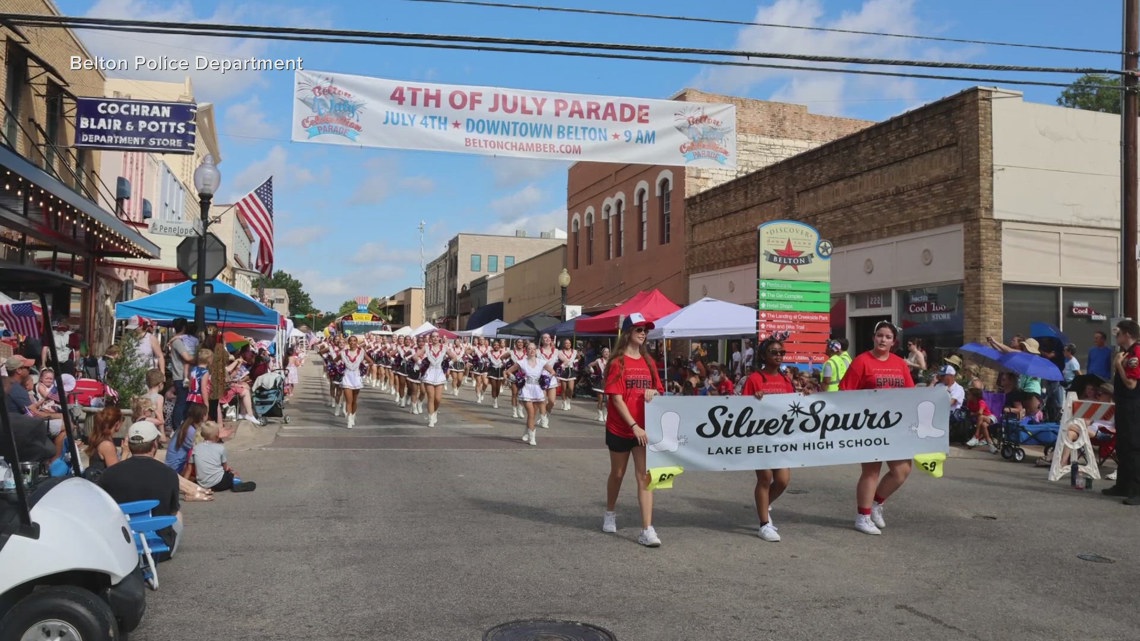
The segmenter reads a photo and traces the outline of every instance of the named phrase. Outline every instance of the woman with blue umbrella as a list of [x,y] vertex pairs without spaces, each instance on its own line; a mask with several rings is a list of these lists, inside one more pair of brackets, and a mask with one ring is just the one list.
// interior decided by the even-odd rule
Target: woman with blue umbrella
[[1023,403],[1027,416],[1036,416],[1041,410],[1043,397],[1042,390],[1042,380],[1061,380],[1062,376],[1059,369],[1049,361],[1041,357],[1038,341],[1032,338],[1015,340],[1015,346],[1007,346],[999,343],[991,337],[987,337],[987,341],[991,347],[1003,353],[1001,360],[1004,369],[1019,374],[1018,387],[1024,394]]

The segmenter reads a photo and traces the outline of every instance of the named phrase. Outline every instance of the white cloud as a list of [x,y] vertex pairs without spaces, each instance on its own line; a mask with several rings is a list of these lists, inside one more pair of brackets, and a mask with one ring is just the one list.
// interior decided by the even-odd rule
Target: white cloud
[[540,232],[548,232],[554,229],[565,230],[567,218],[565,207],[538,214],[520,216],[491,225],[484,233],[500,235],[514,235],[518,229],[526,230],[529,237],[537,237]]
[[532,159],[505,157],[493,157],[484,159],[485,164],[491,169],[495,188],[511,188],[541,180],[559,173],[565,174],[572,163],[553,161],[544,161]]
[[230,185],[225,193],[227,197],[218,202],[233,202],[243,197],[258,186],[270,176],[274,177],[275,199],[278,192],[291,190],[310,185],[327,183],[331,178],[331,172],[326,168],[321,173],[315,173],[309,169],[288,162],[288,153],[284,147],[275,144],[262,160],[251,163],[238,173],[231,181],[225,175],[226,168],[222,166],[223,176],[223,185]]
[[[755,91],[766,92],[771,100],[809,104],[816,113],[842,114],[848,112],[852,104],[867,100],[918,103],[918,91],[915,81],[897,78],[820,72],[796,72],[783,70],[734,67],[716,67],[702,72],[695,84],[712,91],[740,95]],[[733,48],[742,51],[807,54],[831,56],[910,59],[932,53],[943,59],[951,55],[960,59],[963,52],[923,49],[915,40],[856,34],[754,26],[741,29]],[[783,24],[848,30],[899,33],[921,33],[921,26],[913,0],[865,0],[858,6],[835,17],[827,17],[821,0],[778,0],[759,6],[754,19],[757,23]],[[830,66],[820,63],[773,60],[774,64],[805,64],[813,66]]]
[[[345,301],[359,295],[366,295],[374,297],[386,296],[408,286],[408,268],[396,265],[382,265],[367,268],[336,276],[332,276],[315,269],[308,269],[291,272],[304,286],[305,290],[312,297],[316,308],[327,311],[335,311]],[[418,285],[420,279],[416,279],[414,284]]]
[[383,242],[367,242],[358,246],[356,253],[349,260],[352,264],[373,265],[388,263],[414,263],[418,265],[420,257],[418,249],[394,248]]
[[[287,229],[282,231],[279,226],[275,231],[275,247],[302,247],[310,243],[316,242],[328,234],[329,230],[326,226],[320,225],[309,226]],[[280,216],[277,216],[277,222],[280,222]]]
[[419,194],[431,193],[436,187],[435,181],[426,176],[417,176],[399,177],[400,165],[394,157],[373,157],[364,162],[365,174],[348,201],[348,205],[377,205],[394,195],[397,191]]
[[277,129],[266,121],[266,114],[261,105],[258,95],[253,95],[246,101],[234,104],[225,109],[223,119],[225,134],[234,138],[237,143],[250,138],[272,138],[278,133]]
[[518,218],[531,211],[542,203],[546,196],[544,192],[533,183],[518,191],[494,200],[489,204],[489,208],[499,216],[500,221],[506,221]]

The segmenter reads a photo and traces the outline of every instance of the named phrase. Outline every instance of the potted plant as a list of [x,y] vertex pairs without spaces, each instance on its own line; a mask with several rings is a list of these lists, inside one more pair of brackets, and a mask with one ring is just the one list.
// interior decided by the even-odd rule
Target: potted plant
[[133,332],[128,331],[123,333],[116,345],[119,349],[118,354],[108,360],[104,383],[118,394],[118,407],[129,412],[133,398],[146,394],[147,388],[145,379],[148,366],[139,362],[137,355],[137,346],[140,338]]

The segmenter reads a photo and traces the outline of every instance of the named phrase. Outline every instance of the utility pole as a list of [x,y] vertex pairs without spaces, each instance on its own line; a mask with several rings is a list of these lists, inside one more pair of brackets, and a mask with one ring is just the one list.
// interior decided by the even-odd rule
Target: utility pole
[[1124,28],[1122,138],[1122,277],[1121,281],[1123,305],[1120,316],[1138,319],[1137,236],[1138,186],[1140,179],[1140,164],[1138,140],[1138,119],[1140,115],[1140,97],[1137,93],[1140,83],[1137,73],[1140,68],[1140,0],[1124,0]]
[[420,264],[421,286],[421,315],[426,320],[427,293],[426,282],[426,267],[424,249],[424,234],[426,225],[425,221],[421,220],[418,226],[420,245]]

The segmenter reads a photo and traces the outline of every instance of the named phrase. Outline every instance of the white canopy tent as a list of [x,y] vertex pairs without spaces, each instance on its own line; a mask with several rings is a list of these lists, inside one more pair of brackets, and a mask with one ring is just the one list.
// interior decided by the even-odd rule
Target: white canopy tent
[[411,336],[415,334],[415,330],[409,326],[404,326],[394,332],[393,335],[398,336]]
[[475,329],[456,332],[459,336],[474,337],[492,337],[496,336],[496,330],[507,325],[507,323],[499,319],[497,319]]
[[656,321],[654,329],[649,332],[648,338],[652,340],[698,338],[702,339],[748,337],[757,335],[757,309],[706,297]]
[[437,328],[430,322],[425,322],[420,326],[416,328],[412,331],[412,334],[418,336],[424,333],[433,331]]

